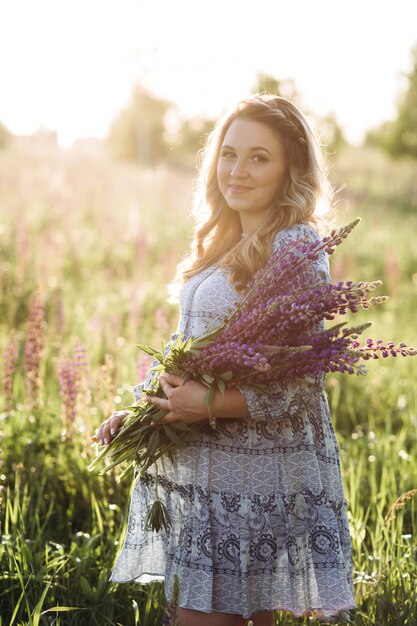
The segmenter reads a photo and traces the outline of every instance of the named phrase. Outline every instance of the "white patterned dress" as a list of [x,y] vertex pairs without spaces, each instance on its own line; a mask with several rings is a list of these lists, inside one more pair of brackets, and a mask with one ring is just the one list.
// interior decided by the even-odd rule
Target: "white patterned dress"
[[[173,461],[163,456],[159,462],[158,494],[167,506],[173,524],[167,534],[144,530],[144,514],[156,495],[153,467],[141,478],[132,491],[126,536],[110,578],[113,582],[164,580],[166,598],[170,601],[174,574],[178,574],[180,581],[180,606],[205,612],[219,612],[239,614],[246,618],[258,611],[278,609],[290,611],[299,616],[308,610],[321,610],[325,616],[335,615],[339,610],[355,608],[352,579],[352,551],[339,460],[338,446],[332,424],[324,388],[324,376],[320,376],[303,386],[299,382],[273,383],[271,396],[241,385],[252,420],[217,418],[218,439],[204,433],[193,433],[183,446],[173,451]],[[215,265],[190,278],[183,286],[180,295],[180,322],[171,340],[181,331],[195,337],[202,335],[209,324],[223,317],[241,298],[228,282],[226,273]],[[275,235],[274,250],[306,231],[313,240],[319,237],[311,227],[298,224]],[[312,279],[330,280],[327,255],[323,252],[321,258],[313,264]],[[149,371],[146,381],[136,386],[134,391],[136,400],[149,379]]]

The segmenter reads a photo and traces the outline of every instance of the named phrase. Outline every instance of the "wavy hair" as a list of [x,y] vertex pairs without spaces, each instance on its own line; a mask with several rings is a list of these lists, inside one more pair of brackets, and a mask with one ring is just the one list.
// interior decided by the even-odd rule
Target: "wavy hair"
[[[277,232],[298,223],[309,224],[321,235],[332,226],[331,208],[334,191],[328,179],[328,172],[320,143],[303,114],[292,102],[285,98],[264,93],[259,93],[239,102],[236,107],[222,116],[207,137],[205,145],[199,152],[200,161],[199,176],[194,196],[193,211],[196,222],[190,253],[178,264],[176,278],[171,286],[171,293],[175,294],[175,287],[216,262],[220,268],[227,270],[229,281],[237,291],[242,291],[257,270],[265,264],[272,252],[273,240]],[[259,122],[266,125],[281,139],[287,166],[283,181],[262,223],[250,236],[243,238],[239,214],[228,206],[219,188],[217,178],[217,164],[224,137],[232,122],[237,118]]]

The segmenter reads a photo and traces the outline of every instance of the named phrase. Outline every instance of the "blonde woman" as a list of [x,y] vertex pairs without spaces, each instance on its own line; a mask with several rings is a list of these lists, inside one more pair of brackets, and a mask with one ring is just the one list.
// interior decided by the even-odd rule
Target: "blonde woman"
[[[185,444],[173,453],[173,459],[161,457],[157,492],[166,505],[173,523],[167,534],[145,530],[143,523],[145,511],[154,497],[154,473],[146,472],[132,491],[127,533],[110,579],[116,582],[164,580],[166,598],[170,601],[175,573],[180,581],[180,626],[238,626],[252,619],[254,626],[273,626],[275,609],[300,617],[313,616],[323,621],[347,621],[349,609],[355,608],[352,583],[351,543],[339,462],[339,454],[324,388],[324,375],[313,381],[272,384],[269,395],[244,386],[215,395],[212,411],[217,418],[218,440],[201,431],[189,436]],[[285,98],[260,94],[242,101],[215,125],[204,150],[195,205],[197,223],[191,252],[177,268],[180,285],[180,321],[176,332],[195,337],[202,335],[209,325],[223,318],[243,296],[247,283],[273,252],[303,232],[316,240],[325,228],[332,197],[320,144],[301,111]],[[187,423],[209,421],[204,399],[206,388],[199,382],[164,374],[160,380],[167,398],[148,397],[149,401],[168,412],[162,421],[168,423],[181,420]],[[124,412],[116,412],[100,426],[96,437],[105,444],[117,429]],[[310,268],[312,280],[330,281],[326,252]],[[137,400],[150,377],[134,389]]]

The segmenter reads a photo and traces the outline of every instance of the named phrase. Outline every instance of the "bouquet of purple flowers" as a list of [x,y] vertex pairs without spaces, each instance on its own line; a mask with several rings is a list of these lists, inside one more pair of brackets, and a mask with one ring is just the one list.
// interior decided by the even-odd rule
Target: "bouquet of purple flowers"
[[[202,382],[207,388],[206,403],[212,428],[207,431],[216,437],[215,418],[210,414],[215,389],[222,391],[243,384],[268,392],[268,384],[274,381],[288,379],[304,381],[330,371],[361,375],[366,373],[363,361],[391,356],[416,356],[417,350],[401,343],[397,346],[392,342],[368,339],[363,346],[358,340],[359,336],[372,322],[349,327],[346,322],[338,322],[325,329],[324,320],[333,320],[335,316],[357,311],[387,301],[387,296],[369,297],[382,281],[354,283],[350,281],[333,284],[324,279],[314,282],[311,278],[312,265],[324,251],[330,256],[359,222],[360,218],[320,239],[312,242],[306,235],[299,236],[290,248],[284,246],[271,256],[266,265],[258,271],[248,285],[244,296],[233,311],[215,328],[199,338],[185,338],[180,335],[169,345],[169,351],[163,343],[160,351],[138,344],[139,347],[154,358],[153,374],[148,389],[144,390],[148,395],[164,395],[157,376],[163,371]],[[128,466],[119,477],[119,481],[132,471],[137,470],[136,480],[164,454],[170,455],[173,448],[182,445],[188,432],[208,428],[205,421],[190,426],[181,421],[158,425],[158,420],[166,413],[143,400],[138,405],[128,408],[131,412],[124,420],[121,428],[107,446],[88,467],[91,472],[101,465],[101,474],[127,460]],[[168,513],[158,497],[156,479],[156,499],[148,512],[146,526],[158,531],[170,523]]]

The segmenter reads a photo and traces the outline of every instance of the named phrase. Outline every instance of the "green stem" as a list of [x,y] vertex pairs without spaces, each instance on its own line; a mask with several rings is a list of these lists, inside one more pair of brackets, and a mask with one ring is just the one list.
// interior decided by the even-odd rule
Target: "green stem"
[[157,501],[158,499],[158,468],[157,461],[155,461],[155,495]]

